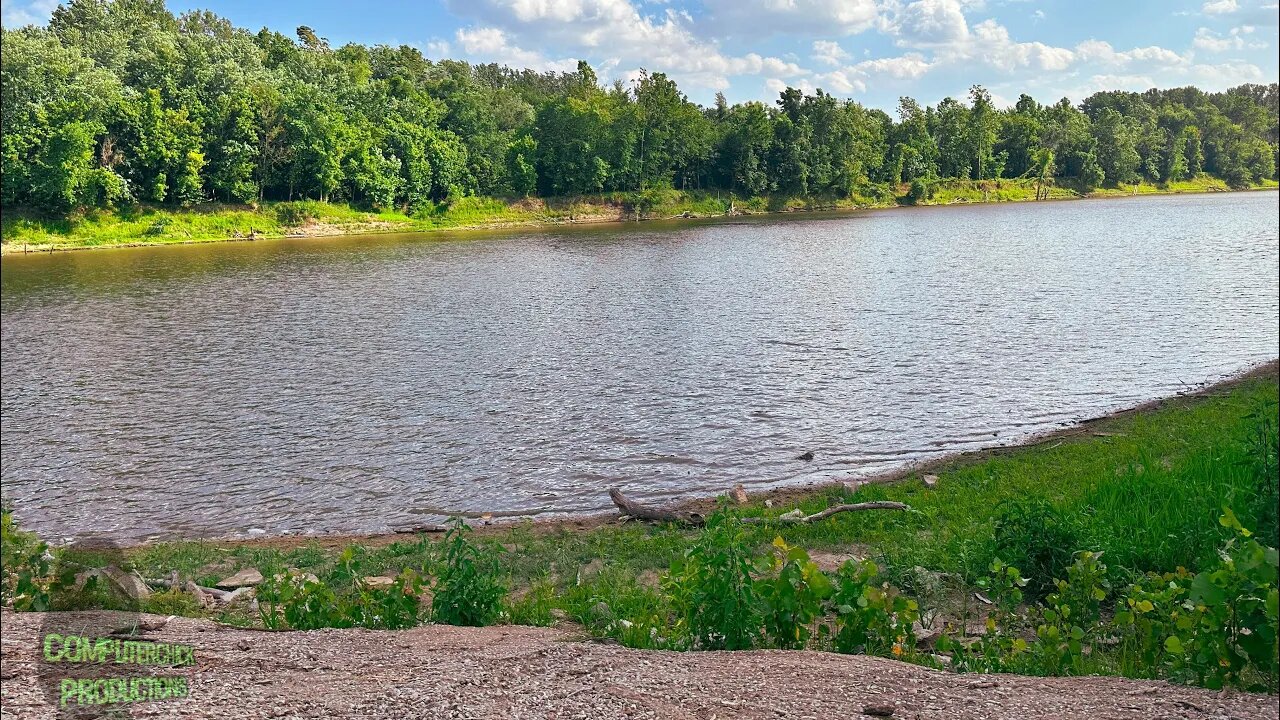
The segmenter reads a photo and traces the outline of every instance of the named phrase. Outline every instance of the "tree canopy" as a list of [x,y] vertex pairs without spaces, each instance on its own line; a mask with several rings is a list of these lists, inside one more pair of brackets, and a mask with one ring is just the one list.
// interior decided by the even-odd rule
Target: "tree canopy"
[[130,202],[181,204],[310,198],[413,211],[459,196],[569,195],[660,187],[718,189],[746,195],[777,194],[845,197],[864,188],[942,179],[1068,178],[1084,187],[1135,181],[1169,182],[1208,172],[1238,186],[1277,176],[1277,85],[1245,85],[1217,94],[1190,87],[1144,92],[1100,92],[1075,105],[1064,99],[1047,106],[1024,94],[1012,108],[1001,110],[982,86],[928,108],[904,96],[895,117],[828,94],[787,88],[772,105],[755,102],[729,105],[721,95],[710,109],[691,102],[664,72],[644,70],[633,83],[602,86],[585,61],[572,72],[545,72],[426,58],[416,48],[349,44],[336,48],[305,25],[292,38],[266,29],[250,33],[207,11],[172,15],[160,0],[73,0],[55,10],[47,28],[4,29],[2,37],[2,203],[30,206],[52,213]]

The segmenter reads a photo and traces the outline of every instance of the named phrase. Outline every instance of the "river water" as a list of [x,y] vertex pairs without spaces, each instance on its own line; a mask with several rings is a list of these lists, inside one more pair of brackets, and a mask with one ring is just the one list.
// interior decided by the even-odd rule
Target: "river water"
[[104,534],[120,539],[371,531],[438,520],[455,511],[536,514],[604,510],[610,485],[654,500],[849,477],[951,452],[1000,444],[1212,380],[1280,355],[1276,192],[874,211],[861,213],[422,236],[396,235],[112,250],[6,257],[2,265],[2,494],[24,524],[54,540]]

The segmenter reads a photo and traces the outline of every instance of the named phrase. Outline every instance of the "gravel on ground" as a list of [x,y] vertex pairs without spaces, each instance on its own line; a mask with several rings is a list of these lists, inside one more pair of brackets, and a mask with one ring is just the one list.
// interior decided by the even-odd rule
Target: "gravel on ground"
[[195,650],[192,667],[160,668],[158,673],[188,677],[188,697],[130,705],[125,717],[244,718],[577,718],[817,719],[874,717],[868,711],[909,719],[1197,719],[1277,720],[1276,696],[1199,689],[1158,682],[1105,677],[1049,678],[948,673],[886,659],[806,651],[688,652],[645,651],[581,640],[567,630],[513,626],[470,628],[430,625],[404,631],[334,630],[271,632],[228,627],[206,620],[102,612],[4,614],[0,639],[3,718],[58,718],[58,665],[41,661],[43,638],[48,634],[100,636],[126,625],[141,625],[140,640],[190,645]]

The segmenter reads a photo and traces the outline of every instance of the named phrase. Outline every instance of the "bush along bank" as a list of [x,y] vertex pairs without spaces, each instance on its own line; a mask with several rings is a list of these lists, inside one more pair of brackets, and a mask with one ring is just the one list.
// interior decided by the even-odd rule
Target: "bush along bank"
[[[23,208],[6,208],[0,220],[4,254],[55,250],[279,238],[391,233],[419,233],[439,231],[585,223],[704,218],[773,213],[865,209],[910,206],[1069,199],[1173,193],[1225,192],[1231,189],[1223,181],[1204,175],[1188,180],[1162,184],[1142,183],[1081,191],[1070,178],[1044,183],[1030,179],[962,180],[917,180],[897,187],[870,185],[847,197],[789,196],[782,195],[738,197],[727,191],[684,191],[667,188],[550,199],[528,198],[512,200],[471,196],[422,206],[412,213],[396,209],[378,210],[318,201],[266,202],[255,205],[205,204],[187,209],[143,204],[110,209],[89,209],[54,218]],[[1275,188],[1274,180],[1254,184],[1255,189]]]
[[[908,501],[913,512],[843,514],[799,526],[777,520],[786,508],[722,503],[703,528],[629,523],[581,531],[523,526],[473,532],[457,520],[442,541],[425,536],[383,544],[364,543],[335,552],[315,543],[293,548],[189,542],[143,546],[128,555],[132,568],[156,590],[133,598],[108,587],[74,587],[73,572],[102,564],[90,549],[52,551],[4,517],[4,602],[20,610],[104,607],[213,617],[224,622],[283,630],[328,627],[404,628],[427,622],[469,625],[574,623],[583,633],[635,647],[677,650],[803,648],[884,656],[964,672],[1012,672],[1037,675],[1111,674],[1273,692],[1277,691],[1277,484],[1276,383],[1274,368],[1264,377],[1085,427],[1075,436],[939,467],[929,481],[818,491],[795,502],[807,512],[851,499]],[[203,594],[233,572],[252,568],[258,579],[252,593]],[[173,575],[190,579],[196,590],[174,591]]]

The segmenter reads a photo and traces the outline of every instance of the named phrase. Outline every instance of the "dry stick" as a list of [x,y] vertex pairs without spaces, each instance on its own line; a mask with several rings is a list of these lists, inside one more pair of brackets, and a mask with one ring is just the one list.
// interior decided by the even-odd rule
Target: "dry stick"
[[[625,497],[620,490],[615,488],[608,491],[613,502],[623,514],[637,519],[664,522],[673,522],[691,525],[702,525],[706,520],[700,514],[677,511],[665,508],[654,508],[640,504]],[[903,503],[891,501],[873,501],[860,503],[837,505],[807,516],[801,514],[780,516],[776,518],[756,517],[741,519],[745,523],[762,523],[777,522],[785,524],[798,524],[815,522],[839,513],[868,510],[911,510],[910,506]]]
[[761,523],[778,522],[784,524],[800,524],[809,523],[821,520],[839,513],[869,510],[901,510],[910,511],[911,507],[903,503],[892,501],[871,501],[860,503],[836,505],[810,515],[784,515],[776,518],[760,517],[742,518],[742,523]]

